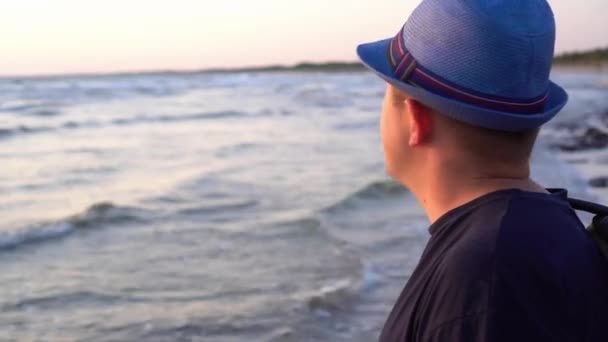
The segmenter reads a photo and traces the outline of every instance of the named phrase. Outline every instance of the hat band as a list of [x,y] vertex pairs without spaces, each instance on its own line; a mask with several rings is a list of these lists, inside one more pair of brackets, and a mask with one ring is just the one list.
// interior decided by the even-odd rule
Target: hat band
[[466,103],[494,110],[514,113],[519,114],[530,114],[543,112],[548,95],[548,92],[534,98],[529,99],[507,98],[478,92],[452,83],[433,73],[419,64],[405,47],[402,28],[400,32],[390,41],[388,55],[393,68],[393,74],[397,79],[417,87],[422,88],[442,96],[459,100]]

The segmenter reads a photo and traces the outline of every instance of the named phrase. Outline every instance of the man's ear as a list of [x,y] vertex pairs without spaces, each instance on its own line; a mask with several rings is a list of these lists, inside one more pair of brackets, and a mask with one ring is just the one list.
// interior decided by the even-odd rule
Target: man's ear
[[409,113],[409,132],[410,130],[409,146],[418,146],[429,140],[432,130],[432,110],[423,104],[412,98],[408,98],[405,100],[406,108],[406,112]]

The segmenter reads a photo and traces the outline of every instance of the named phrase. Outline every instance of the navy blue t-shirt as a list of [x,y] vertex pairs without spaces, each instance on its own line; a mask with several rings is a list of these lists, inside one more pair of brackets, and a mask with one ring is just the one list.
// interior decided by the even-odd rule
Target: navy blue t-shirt
[[385,325],[380,338],[380,342],[405,341],[429,342],[434,341],[466,342],[489,341],[608,341],[608,264],[593,241],[587,236],[583,225],[568,204],[566,191],[552,195],[511,189],[489,193],[447,213],[430,226],[431,237],[416,268],[407,283]]

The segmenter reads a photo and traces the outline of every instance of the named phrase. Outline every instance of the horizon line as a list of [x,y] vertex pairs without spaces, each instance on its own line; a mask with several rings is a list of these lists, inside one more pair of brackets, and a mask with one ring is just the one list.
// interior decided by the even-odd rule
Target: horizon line
[[32,74],[0,74],[0,79],[20,79],[43,78],[78,77],[120,76],[152,74],[184,74],[207,73],[251,72],[266,71],[290,71],[295,70],[299,67],[309,67],[313,68],[318,67],[320,68],[328,66],[351,67],[356,67],[362,64],[358,61],[336,61],[314,62],[304,61],[302,62],[287,64],[271,64],[230,67],[189,68],[143,69],[104,71],[97,72],[95,71],[71,72],[55,72]]
[[[328,60],[330,61],[319,62],[303,61],[290,64],[271,64],[230,67],[188,68],[181,69],[179,68],[155,69],[127,70],[104,71],[98,72],[93,71],[73,72],[55,72],[31,74],[0,74],[0,80],[13,79],[59,78],[68,77],[101,77],[162,74],[185,74],[208,73],[255,72],[280,72],[319,71],[336,72],[366,70],[361,62],[357,60],[351,61],[346,61]],[[588,49],[567,51],[554,55],[554,61],[568,56],[589,54],[600,51],[608,51],[608,46],[604,47],[597,47]]]

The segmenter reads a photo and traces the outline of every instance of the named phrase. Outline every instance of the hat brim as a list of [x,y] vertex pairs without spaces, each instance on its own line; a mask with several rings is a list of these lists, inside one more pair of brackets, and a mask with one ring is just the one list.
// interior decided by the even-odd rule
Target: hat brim
[[380,41],[358,45],[357,53],[363,64],[389,83],[428,106],[449,117],[477,126],[504,131],[525,131],[537,128],[551,119],[564,107],[568,99],[567,93],[558,85],[549,80],[548,94],[545,107],[543,112],[528,114],[518,114],[488,109],[442,96],[404,82],[394,77],[392,67],[388,58],[388,51],[391,38]]

